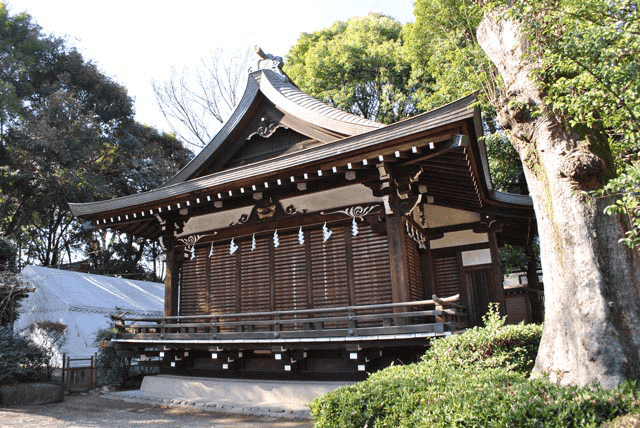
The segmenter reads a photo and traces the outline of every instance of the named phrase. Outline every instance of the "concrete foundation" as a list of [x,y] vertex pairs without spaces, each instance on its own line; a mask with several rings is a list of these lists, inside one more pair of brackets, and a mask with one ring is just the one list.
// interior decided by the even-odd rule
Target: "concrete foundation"
[[277,417],[310,418],[308,403],[316,397],[348,384],[344,382],[288,381],[217,379],[164,375],[145,377],[139,391],[106,394],[106,398],[116,398],[152,401],[171,404],[200,406],[208,410],[229,412],[243,414],[259,414]]

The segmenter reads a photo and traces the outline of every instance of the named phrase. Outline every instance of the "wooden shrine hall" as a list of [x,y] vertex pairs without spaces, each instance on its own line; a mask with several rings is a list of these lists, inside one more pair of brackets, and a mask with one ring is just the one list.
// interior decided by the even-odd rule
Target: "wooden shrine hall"
[[166,269],[164,318],[124,319],[112,342],[121,351],[162,358],[161,372],[216,376],[303,376],[354,375],[375,370],[394,361],[412,362],[423,353],[432,337],[444,336],[479,323],[490,301],[505,304],[498,247],[505,243],[523,245],[533,238],[535,223],[530,197],[500,193],[493,188],[481,135],[479,111],[472,106],[476,99],[472,95],[430,112],[387,126],[335,109],[301,92],[281,70],[281,58],[261,58],[256,69],[249,73],[245,92],[234,113],[214,138],[184,169],[158,189],[112,200],[70,205],[74,214],[100,227],[159,241],[165,251]]

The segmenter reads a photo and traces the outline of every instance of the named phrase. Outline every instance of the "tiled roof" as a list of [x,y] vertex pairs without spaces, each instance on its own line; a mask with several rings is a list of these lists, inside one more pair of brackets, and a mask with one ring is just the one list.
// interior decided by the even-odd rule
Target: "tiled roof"
[[270,70],[263,70],[263,76],[267,78],[273,87],[279,91],[282,96],[295,104],[308,111],[334,120],[375,128],[379,128],[384,126],[383,124],[373,121],[364,118],[338,109],[326,104],[303,92],[297,87],[287,78],[286,80],[275,76],[278,73]]

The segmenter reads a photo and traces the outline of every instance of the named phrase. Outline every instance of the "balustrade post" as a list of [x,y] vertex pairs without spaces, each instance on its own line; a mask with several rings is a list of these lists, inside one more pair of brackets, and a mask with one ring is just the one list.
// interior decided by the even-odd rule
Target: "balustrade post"
[[219,322],[219,317],[215,316],[217,317],[213,317],[212,323],[213,322],[212,328],[212,332],[214,335],[215,336],[218,332],[219,334],[220,329],[219,325],[220,321]]
[[278,312],[277,311],[274,315],[274,332],[279,333],[281,330],[280,317],[280,313]]
[[356,321],[354,318],[354,312],[353,308],[348,308],[347,312],[348,320],[348,324],[349,334],[352,335],[355,333],[356,325]]

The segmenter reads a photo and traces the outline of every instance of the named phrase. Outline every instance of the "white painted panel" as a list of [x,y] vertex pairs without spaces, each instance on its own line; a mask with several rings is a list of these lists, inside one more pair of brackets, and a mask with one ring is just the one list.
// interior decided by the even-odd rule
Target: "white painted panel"
[[226,227],[229,227],[230,224],[239,220],[243,214],[249,216],[253,207],[245,207],[229,210],[216,212],[195,217],[191,217],[186,223],[182,233],[178,237],[194,234]]
[[424,204],[425,214],[425,222],[424,227],[432,228],[460,224],[477,222],[480,221],[480,214],[472,212],[429,204]]
[[283,207],[284,208],[292,204],[299,212],[305,209],[309,212],[326,211],[333,208],[353,206],[353,205],[375,203],[375,202],[382,203],[382,198],[374,197],[370,188],[360,184],[348,186],[313,193],[306,193],[302,195],[280,200]]
[[491,264],[492,262],[491,252],[490,249],[481,249],[477,250],[465,251],[461,253],[463,266],[471,266],[476,265]]
[[445,233],[443,238],[430,241],[431,249],[445,248],[449,247],[482,243],[485,243],[489,241],[487,233],[475,233],[471,230],[464,230]]

